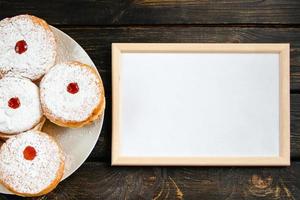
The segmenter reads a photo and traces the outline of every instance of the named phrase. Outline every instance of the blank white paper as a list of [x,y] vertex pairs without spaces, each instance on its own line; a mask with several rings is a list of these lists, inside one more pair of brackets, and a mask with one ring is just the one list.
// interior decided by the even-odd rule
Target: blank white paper
[[279,54],[273,53],[122,53],[120,75],[120,92],[120,155],[128,157],[270,157],[279,155]]

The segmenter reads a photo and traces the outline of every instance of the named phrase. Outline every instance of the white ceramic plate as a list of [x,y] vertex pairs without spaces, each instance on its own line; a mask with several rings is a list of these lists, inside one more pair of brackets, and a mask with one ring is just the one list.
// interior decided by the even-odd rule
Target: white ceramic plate
[[[65,164],[65,170],[64,175],[62,180],[66,179],[80,167],[87,158],[92,151],[98,139],[101,132],[104,116],[101,117],[93,123],[85,127],[76,129],[59,127],[53,124],[47,120],[42,130],[56,138],[58,142],[61,146],[64,152],[66,157]],[[94,64],[88,55],[80,45],[70,37],[55,27],[50,27],[56,36],[58,49],[57,56],[57,62],[61,62],[71,60],[76,60],[90,65],[96,68]],[[0,193],[10,194],[12,193],[7,190],[0,184]]]

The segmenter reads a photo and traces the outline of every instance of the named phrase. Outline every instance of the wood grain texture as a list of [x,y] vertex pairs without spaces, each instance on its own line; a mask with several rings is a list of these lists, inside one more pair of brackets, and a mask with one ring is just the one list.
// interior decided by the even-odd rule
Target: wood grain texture
[[217,200],[222,199],[239,200],[243,199],[252,200],[256,199],[273,200],[295,200],[300,198],[300,189],[299,185],[300,173],[300,162],[293,162],[291,167],[275,168],[245,168],[229,167],[225,168],[207,167],[111,167],[104,163],[91,163],[87,162],[73,175],[66,181],[62,182],[52,193],[37,199],[58,199],[60,200],[69,199],[154,199],[158,200],[163,199],[202,199]]
[[107,25],[152,24],[282,24],[300,24],[300,2],[296,0],[250,0],[222,1],[212,0],[208,1],[188,0],[117,0],[113,1],[107,0],[101,0],[95,1],[91,0],[61,1],[47,1],[41,2],[37,0],[30,0],[26,1],[18,0],[13,1],[5,0],[1,0],[0,5],[1,9],[0,18],[11,16],[23,13],[30,13],[43,18],[52,24],[59,25]]
[[[111,48],[111,43],[114,42],[233,42],[237,43],[242,42],[291,42],[291,88],[292,92],[296,92],[300,91],[300,28],[238,28],[232,27],[228,28],[222,27],[180,27],[125,27],[111,28],[107,27],[101,28],[62,28],[63,31],[67,33],[77,41],[85,49],[97,66],[103,80],[105,88],[107,100],[106,114],[102,132],[96,147],[88,159],[94,161],[110,160],[111,136]],[[300,96],[294,93],[291,97],[291,152],[292,158],[300,158]]]
[[[97,66],[103,78],[104,79],[110,79],[111,65],[111,43],[118,42],[171,42],[184,43],[182,42],[193,43],[217,43],[285,43],[290,43],[291,47],[291,90],[300,90],[300,28],[266,28],[232,27],[201,27],[195,26],[149,27],[136,26],[134,27],[104,27],[100,28],[96,27],[92,28],[63,28],[61,29],[75,39],[88,53]],[[110,80],[107,82],[104,80],[106,88],[110,89],[111,87]],[[110,96],[111,94],[109,89],[105,93]]]
[[[111,42],[265,42],[291,42],[291,89],[292,93],[291,98],[291,151],[293,160],[299,160],[300,156],[300,28],[300,0],[239,0],[229,1],[165,0],[77,0],[47,1],[29,0],[25,1],[19,0],[0,0],[0,19],[23,13],[29,13],[43,18],[53,25],[57,26],[67,33],[83,46],[98,67],[105,85],[107,101],[106,115],[101,135],[94,150],[87,160],[95,162],[87,162],[75,173],[69,178],[61,183],[56,190],[45,196],[36,199],[183,199],[252,199],[293,199],[300,199],[300,162],[292,162],[292,166],[287,168],[218,168],[196,167],[192,168],[142,167],[110,167],[111,129]],[[14,196],[0,195],[0,200],[9,199],[22,199]]]

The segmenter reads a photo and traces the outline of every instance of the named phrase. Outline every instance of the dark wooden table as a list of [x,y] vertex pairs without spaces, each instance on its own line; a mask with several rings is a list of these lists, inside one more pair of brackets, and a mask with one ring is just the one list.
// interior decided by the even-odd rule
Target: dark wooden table
[[[106,115],[100,138],[94,150],[85,163],[71,177],[64,181],[52,192],[39,199],[206,199],[237,199],[300,199],[300,0],[237,0],[225,1],[191,0],[124,0],[76,0],[46,1],[0,0],[0,18],[26,13],[35,15],[45,19],[48,23],[57,27],[71,36],[85,49],[97,66],[105,85],[107,101]],[[292,162],[290,167],[128,167],[110,167],[111,131],[111,42],[202,42],[209,43],[220,42],[245,43],[249,42],[264,43],[277,43],[282,42],[291,44],[291,158]],[[18,198],[10,195],[0,195],[0,200]]]

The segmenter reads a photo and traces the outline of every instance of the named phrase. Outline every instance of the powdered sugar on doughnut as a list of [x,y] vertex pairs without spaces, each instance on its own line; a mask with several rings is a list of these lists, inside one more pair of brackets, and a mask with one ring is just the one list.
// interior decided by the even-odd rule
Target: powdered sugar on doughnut
[[[20,134],[7,140],[7,142],[3,144],[0,150],[0,180],[15,191],[19,193],[35,194],[40,192],[49,186],[57,177],[58,170],[59,170],[64,159],[58,146],[51,137],[46,134],[36,131],[29,131]],[[28,160],[24,159],[23,151],[28,146],[33,147],[36,151],[36,157],[32,160]]]
[[[39,90],[37,86],[29,80],[25,78],[21,78],[8,76],[3,77],[5,78],[0,79],[0,133],[11,134],[22,132],[30,129],[40,122],[42,116],[42,112],[39,97]],[[14,97],[18,98],[20,102],[20,106],[16,109],[12,109],[8,104],[9,100]]]
[[[42,105],[46,107],[48,113],[54,117],[59,118],[66,121],[83,121],[87,119],[98,105],[100,101],[101,90],[99,77],[93,72],[91,67],[81,64],[77,62],[69,62],[55,65],[49,72],[45,75],[40,84],[41,98]],[[72,94],[67,91],[68,84],[73,82],[77,83],[79,87],[79,91],[75,94]]]
[[[0,73],[7,73],[9,70],[16,74],[35,80],[39,78],[44,75],[47,70],[55,64],[56,50],[56,45],[54,35],[51,31],[46,23],[42,20],[36,17],[28,15],[21,15],[11,18],[7,18],[0,21]],[[27,49],[24,53],[20,54],[16,53],[15,48],[16,43],[21,40],[26,41],[27,45]]]

